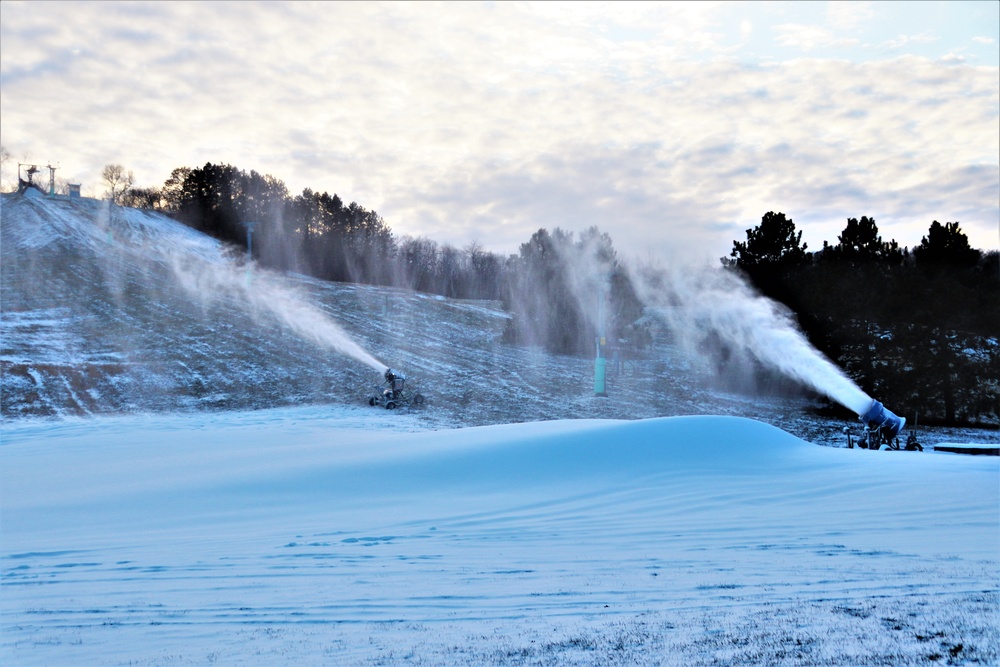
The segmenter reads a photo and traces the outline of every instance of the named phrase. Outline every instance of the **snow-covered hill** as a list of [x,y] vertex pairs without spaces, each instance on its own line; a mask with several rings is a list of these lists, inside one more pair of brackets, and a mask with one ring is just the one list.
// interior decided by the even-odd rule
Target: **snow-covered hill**
[[[88,199],[48,198],[29,188],[26,195],[0,195],[0,419],[32,417],[267,408],[311,403],[336,409],[363,404],[378,375],[374,367],[384,363],[407,373],[429,399],[426,408],[413,413],[419,428],[443,428],[569,418],[632,419],[695,414],[750,416],[822,444],[845,445],[842,429],[855,421],[817,417],[806,399],[744,396],[711,389],[664,333],[641,359],[628,359],[619,371],[610,366],[606,399],[593,396],[593,361],[505,344],[501,337],[509,315],[495,302],[453,300],[404,290],[325,282],[247,268],[242,257],[209,238],[165,216]],[[924,442],[969,440],[970,435],[954,428],[924,431]],[[971,435],[996,441],[997,433]]]
[[[218,243],[162,216],[88,200],[48,199],[33,195],[2,197],[0,496],[0,663],[21,665],[252,664],[413,665],[996,664],[1000,657],[1000,459],[935,453],[875,452],[818,446],[797,438],[840,444],[843,421],[815,417],[804,400],[743,397],[706,390],[666,339],[610,377],[607,399],[592,396],[592,362],[508,345],[500,340],[507,316],[496,303],[454,301],[400,290],[326,283],[249,268]],[[431,398],[424,409],[392,411],[367,407],[363,398],[384,363],[405,370]]]
[[[314,403],[337,407],[362,404],[378,375],[375,369],[330,343],[338,330],[382,362],[407,373],[430,399],[417,418],[423,427],[453,427],[565,418],[637,418],[687,414],[725,414],[755,416],[818,441],[842,443],[842,422],[821,420],[804,413],[809,403],[794,399],[761,401],[707,390],[669,344],[661,339],[644,359],[628,360],[621,371],[609,373],[607,399],[593,396],[593,361],[505,344],[501,337],[509,315],[495,302],[452,300],[403,290],[316,281],[302,277],[247,271],[241,259],[211,239],[164,216],[87,199],[52,199],[36,196],[2,196],[2,306],[0,359],[4,418],[209,409],[249,409]],[[302,314],[286,312],[295,304],[310,309],[308,324],[297,326]],[[317,320],[332,333],[323,338],[311,334]]]
[[421,430],[414,414],[383,422],[385,410],[307,408],[20,422],[5,426],[0,474],[3,514],[0,662],[13,665],[878,665],[998,664],[1000,654],[1000,459],[935,453],[873,452],[814,446],[762,422],[730,417],[678,417],[638,421],[568,420],[435,431]]
[[[293,332],[272,313],[264,311],[233,287],[242,287],[252,294],[243,280],[250,280],[219,243],[163,216],[86,199],[48,199],[38,196],[5,195],[2,208],[3,412],[5,417],[205,408],[257,407],[308,400],[319,400],[351,390],[370,375],[358,364],[328,353]],[[290,286],[281,295],[292,301],[297,294]]]

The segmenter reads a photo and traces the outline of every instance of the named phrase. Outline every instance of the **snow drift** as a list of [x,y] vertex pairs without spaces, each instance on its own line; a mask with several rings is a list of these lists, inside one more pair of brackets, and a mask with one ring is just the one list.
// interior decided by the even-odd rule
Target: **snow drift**
[[998,614],[1000,460],[940,454],[884,453],[817,447],[760,422],[740,418],[686,417],[636,421],[560,421],[440,431],[405,432],[417,422],[405,415],[389,429],[363,429],[367,412],[300,409],[198,416],[123,417],[77,422],[15,424],[4,431],[2,482],[3,657],[13,664],[87,663],[344,664],[849,664],[934,662],[933,655],[956,655],[966,662],[988,664],[1000,658]]

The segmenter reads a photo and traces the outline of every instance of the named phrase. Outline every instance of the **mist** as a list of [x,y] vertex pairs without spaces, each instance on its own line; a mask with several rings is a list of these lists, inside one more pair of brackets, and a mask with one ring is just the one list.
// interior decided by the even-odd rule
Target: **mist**
[[298,291],[277,273],[260,268],[256,263],[248,261],[236,251],[196,235],[171,234],[161,238],[147,220],[136,221],[131,211],[102,200],[96,220],[102,253],[108,260],[97,263],[111,294],[121,302],[126,280],[121,268],[129,262],[140,268],[151,260],[166,262],[178,284],[207,317],[212,309],[223,302],[244,310],[258,323],[275,322],[315,345],[354,359],[380,372],[387,367],[363,348],[328,315],[311,303],[308,296]]
[[655,330],[665,331],[678,355],[703,378],[720,378],[728,388],[748,393],[760,393],[762,379],[787,378],[789,387],[808,387],[862,416],[873,401],[839,368],[808,342],[788,308],[756,292],[738,272],[721,267],[674,260],[667,269],[661,264],[620,261],[609,236],[592,227],[577,236],[557,228],[551,232],[540,230],[521,249],[508,308],[513,315],[513,341],[527,345],[541,345],[552,351],[567,354],[593,354],[595,339],[603,339],[598,348],[602,354],[623,351],[628,356],[648,348]]
[[[738,273],[711,266],[674,263],[670,269],[645,267],[630,271],[633,290],[647,313],[654,316],[666,327],[686,358],[708,375],[724,366],[726,372],[750,380],[758,364],[824,395],[861,416],[870,406],[873,400],[840,369],[809,343],[787,308],[757,293]],[[223,300],[246,309],[258,321],[272,320],[320,347],[348,356],[382,373],[386,366],[358,344],[332,319],[279,276],[234,253],[208,258],[204,253],[177,243],[161,250],[181,286],[206,312]],[[593,229],[573,244],[570,237],[555,243],[563,280],[577,312],[598,335],[608,333],[606,320],[611,313],[599,313],[598,302],[606,302],[612,274],[620,268],[610,238]],[[558,319],[553,312],[545,312],[542,321]],[[538,304],[542,310],[550,310],[553,304]]]
[[708,266],[674,265],[671,269],[644,267],[632,273],[633,283],[648,312],[656,316],[668,329],[687,357],[709,372],[722,361],[729,369],[749,373],[756,362],[822,394],[861,416],[870,406],[873,400],[851,380],[844,372],[810,344],[795,322],[793,314],[782,305],[758,293],[736,272]]
[[208,311],[216,303],[226,299],[231,304],[240,304],[258,320],[271,318],[312,343],[352,358],[380,372],[387,367],[357,343],[331,318],[308,300],[308,296],[299,292],[282,280],[281,276],[260,268],[252,262],[240,262],[233,258],[218,262],[206,262],[194,254],[182,252],[167,252],[166,256],[179,284]]

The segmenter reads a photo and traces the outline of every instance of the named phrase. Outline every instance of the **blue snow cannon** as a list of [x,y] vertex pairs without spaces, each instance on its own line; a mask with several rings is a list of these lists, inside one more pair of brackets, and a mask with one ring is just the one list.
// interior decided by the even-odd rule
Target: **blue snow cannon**
[[871,406],[860,418],[867,423],[871,429],[877,428],[882,434],[886,441],[895,439],[904,428],[906,420],[896,415],[884,407],[882,403],[873,399]]
[[902,448],[898,438],[906,423],[906,419],[898,416],[884,407],[882,403],[873,399],[871,404],[867,410],[858,416],[865,425],[856,442],[851,436],[848,428],[843,429],[848,435],[848,448],[854,448],[856,444],[861,449],[879,450],[884,449],[893,450],[922,451],[923,447],[917,440],[915,431],[911,430],[905,443]]

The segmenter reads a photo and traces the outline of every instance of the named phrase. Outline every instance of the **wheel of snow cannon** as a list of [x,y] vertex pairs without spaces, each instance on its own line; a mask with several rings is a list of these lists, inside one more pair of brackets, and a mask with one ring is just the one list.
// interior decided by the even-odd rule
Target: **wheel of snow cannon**
[[377,403],[377,399],[374,397],[370,397],[368,400],[368,405],[374,407]]
[[422,405],[425,401],[425,397],[421,394],[418,393],[414,395],[413,399],[413,403],[416,405]]
[[396,405],[395,401],[388,401],[385,406],[386,410],[391,410],[395,409]]

